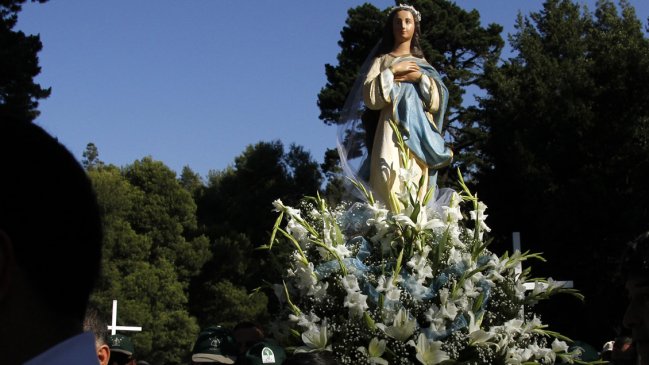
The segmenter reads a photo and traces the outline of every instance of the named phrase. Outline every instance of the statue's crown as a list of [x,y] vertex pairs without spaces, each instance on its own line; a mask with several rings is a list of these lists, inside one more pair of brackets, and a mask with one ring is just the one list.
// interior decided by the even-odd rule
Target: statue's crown
[[415,9],[412,5],[402,4],[397,5],[391,8],[390,13],[391,14],[396,11],[401,10],[407,10],[411,12],[414,16],[417,21],[420,22],[421,20],[421,16],[420,12]]

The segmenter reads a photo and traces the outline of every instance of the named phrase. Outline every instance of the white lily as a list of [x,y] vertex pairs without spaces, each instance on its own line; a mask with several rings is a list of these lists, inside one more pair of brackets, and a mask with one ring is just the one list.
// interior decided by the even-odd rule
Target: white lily
[[350,317],[354,317],[357,318],[362,316],[363,314],[369,307],[367,304],[367,295],[364,295],[359,292],[348,292],[344,300],[344,307],[349,308]]
[[450,266],[460,263],[463,260],[461,251],[455,248],[456,247],[451,247],[449,250],[447,264]]
[[375,337],[371,340],[367,349],[364,347],[360,347],[357,349],[367,357],[370,364],[387,365],[390,363],[381,357],[385,351],[386,345],[386,340],[379,340]]
[[458,313],[457,306],[453,302],[448,300],[449,292],[447,288],[444,288],[439,291],[440,303],[439,313],[439,317],[446,318],[450,320],[454,320]]
[[369,222],[375,222],[386,221],[387,217],[390,212],[390,210],[386,208],[383,204],[379,202],[375,202],[373,205],[368,203],[364,205],[366,209],[367,207],[372,214],[373,218],[368,219],[367,224],[369,225],[373,224]]
[[344,299],[344,307],[349,308],[349,313],[351,317],[360,317],[369,307],[367,303],[367,295],[362,294],[359,287],[358,280],[354,274],[350,274],[340,279],[341,283],[345,289],[347,293]]
[[289,277],[296,277],[295,284],[301,291],[305,292],[311,289],[318,281],[315,275],[313,262],[308,262],[308,264],[303,263],[299,258],[299,253],[298,255],[296,251],[294,254],[295,265],[295,269],[289,269],[287,273]]
[[[393,302],[399,300],[401,294],[401,290],[396,286],[391,278],[387,278],[383,275],[381,275],[378,280],[376,291],[381,293],[385,293],[385,299]],[[401,279],[400,275],[397,280],[398,281],[402,280]]]
[[543,328],[543,324],[539,318],[533,315],[532,319],[525,323],[525,324],[522,328],[522,333],[528,333],[533,332],[539,328]]
[[470,278],[464,281],[463,286],[464,295],[470,298],[474,298],[480,295],[481,289],[480,287],[475,287],[475,282],[479,282],[479,281],[482,277],[482,273],[477,273]]
[[476,320],[474,313],[470,310],[468,313],[470,319],[468,327],[469,337],[469,344],[473,346],[486,343],[495,335],[493,333],[484,331],[480,326],[482,319],[481,317]]
[[272,202],[272,204],[275,208],[275,211],[280,212],[284,211],[286,207],[281,200],[282,199],[276,199],[276,200]]
[[521,333],[524,322],[523,320],[519,319],[513,319],[504,323],[503,328],[507,334],[511,337],[514,337],[511,335]]
[[543,363],[552,364],[554,364],[556,360],[556,354],[553,350],[546,348],[542,348],[537,345],[533,345],[536,347],[535,356],[535,358],[539,359],[543,359]]
[[472,220],[476,221],[479,225],[482,231],[486,231],[489,232],[492,230],[486,225],[485,220],[488,215],[485,215],[484,213],[487,207],[483,202],[478,202],[478,207],[476,210],[470,211],[470,216]]
[[349,250],[346,245],[342,244],[338,244],[340,245],[334,245],[332,248],[340,258],[345,258],[351,256],[352,252],[352,251]]
[[289,319],[294,322],[301,327],[308,331],[318,326],[317,323],[321,319],[314,313],[310,311],[307,315],[303,311],[299,315],[289,314]]
[[426,319],[431,323],[429,327],[431,331],[436,332],[442,332],[446,330],[446,319],[442,314],[439,307],[435,304],[431,304],[431,305],[425,314]]
[[413,227],[416,231],[420,232],[424,230],[434,230],[445,226],[443,222],[439,219],[435,218],[429,220],[425,209],[421,209],[414,222],[410,217],[410,213],[406,214],[401,213],[393,216],[393,219],[400,224]]
[[318,283],[311,287],[308,292],[307,295],[312,296],[316,299],[320,300],[324,298],[327,294],[327,289],[330,283],[326,282],[318,282]]
[[341,283],[347,292],[353,292],[360,291],[360,287],[359,286],[358,281],[355,275],[350,274],[343,277],[341,279]]
[[309,232],[303,225],[298,222],[291,216],[288,220],[286,228],[287,233],[291,234],[300,244],[300,245],[304,250],[310,246],[310,242],[308,240],[309,236]]
[[551,345],[552,350],[555,352],[568,352],[569,347],[568,346],[566,342],[559,340],[555,338]]
[[427,278],[432,278],[433,276],[432,269],[428,262],[428,256],[432,248],[429,246],[424,246],[421,251],[414,254],[411,259],[407,262],[407,266],[413,269],[417,280],[420,284],[424,282]]
[[459,221],[462,220],[462,214],[459,205],[459,201],[461,201],[461,197],[457,193],[453,193],[453,197],[451,198],[451,202],[449,206],[443,206],[442,208],[443,212],[442,217],[443,222],[449,225],[456,226]]
[[393,321],[393,325],[388,327],[378,322],[377,326],[384,331],[387,335],[400,341],[404,342],[410,338],[414,333],[416,329],[417,325],[416,319],[411,319],[409,312],[405,309],[401,307],[395,316]]
[[416,344],[412,340],[407,343],[415,347],[417,352],[416,356],[420,363],[426,365],[435,365],[440,363],[450,358],[445,351],[441,350],[442,342],[438,341],[432,341],[426,338],[425,334],[419,334],[418,339]]
[[300,211],[296,209],[289,206],[284,205],[282,201],[280,199],[276,199],[276,200],[272,202],[272,204],[275,208],[276,211],[281,212],[286,212],[289,216],[301,219],[300,212]]
[[507,351],[506,355],[505,362],[507,365],[520,365],[525,360],[523,357],[522,352],[523,351],[516,348],[509,348]]
[[328,343],[330,335],[329,337],[327,327],[326,320],[325,318],[320,326],[315,325],[308,330],[302,333],[301,337],[303,342],[307,346],[302,346],[297,348],[294,352],[309,352],[327,350],[331,351],[331,347]]

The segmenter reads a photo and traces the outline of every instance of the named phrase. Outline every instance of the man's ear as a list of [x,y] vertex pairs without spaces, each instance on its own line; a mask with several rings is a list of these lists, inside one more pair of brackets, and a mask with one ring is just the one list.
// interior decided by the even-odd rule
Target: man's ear
[[11,281],[11,276],[12,268],[15,264],[15,260],[13,252],[13,243],[9,237],[4,231],[0,229],[0,302],[2,301],[8,292]]
[[110,357],[110,350],[108,345],[100,345],[97,349],[98,358],[100,365],[107,365]]

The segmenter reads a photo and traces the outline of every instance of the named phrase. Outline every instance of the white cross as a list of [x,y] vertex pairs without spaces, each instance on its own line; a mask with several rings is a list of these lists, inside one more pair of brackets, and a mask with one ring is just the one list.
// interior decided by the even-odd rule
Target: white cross
[[117,300],[113,300],[112,319],[112,323],[107,328],[111,331],[111,335],[115,335],[117,330],[124,331],[142,331],[142,327],[138,326],[117,326],[116,321],[117,323],[116,317],[117,319]]
[[[515,252],[517,251],[522,252],[521,249],[520,232],[513,232],[512,236],[513,242],[513,251]],[[554,281],[559,286],[565,288],[573,288],[574,284],[572,280],[568,281]],[[514,269],[516,275],[520,275],[522,272],[522,265],[520,261]],[[533,290],[536,284],[536,283],[524,283],[525,290]],[[547,283],[537,283],[545,289],[547,289],[548,285]]]

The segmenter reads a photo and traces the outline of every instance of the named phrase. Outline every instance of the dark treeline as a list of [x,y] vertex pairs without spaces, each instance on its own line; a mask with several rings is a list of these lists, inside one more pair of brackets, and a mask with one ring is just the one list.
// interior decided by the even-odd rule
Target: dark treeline
[[[542,304],[538,309],[551,328],[598,347],[621,331],[621,319],[626,303],[616,264],[626,241],[649,227],[649,166],[649,44],[644,27],[627,2],[599,1],[595,9],[587,10],[573,0],[546,0],[538,12],[520,16],[510,42],[514,55],[504,60],[501,54],[504,44],[501,25],[482,25],[477,11],[469,12],[446,0],[409,1],[422,12],[422,47],[427,59],[440,71],[451,93],[446,123],[447,138],[457,157],[453,165],[442,173],[439,184],[455,186],[455,169],[459,168],[487,206],[494,252],[511,251],[511,232],[521,231],[523,248],[543,253],[548,263],[533,263],[533,272],[559,280],[571,279],[587,298],[583,304],[570,296]],[[199,328],[219,323],[230,327],[241,320],[269,321],[275,299],[265,283],[277,283],[289,247],[277,246],[272,254],[255,249],[267,243],[275,218],[271,202],[278,198],[293,206],[305,195],[312,195],[322,188],[333,200],[340,195],[340,182],[336,177],[336,151],[329,151],[321,168],[302,147],[274,141],[251,145],[237,157],[231,166],[202,178],[187,167],[178,175],[163,163],[147,157],[120,168],[100,161],[97,147],[89,143],[83,161],[95,185],[104,216],[105,239],[103,275],[92,301],[109,318],[112,299],[119,299],[119,324],[144,326],[144,331],[133,336],[138,355],[154,363],[176,364],[185,362]],[[0,6],[0,120],[30,122],[38,115],[38,102],[50,93],[32,80],[38,73],[39,38],[13,30],[22,1],[1,1]],[[361,64],[379,38],[386,11],[367,4],[351,9],[341,36],[338,65],[325,65],[327,83],[318,96],[322,122],[334,125]],[[466,94],[469,87],[481,88],[482,96],[474,103]]]
[[600,1],[594,11],[587,13],[573,1],[545,1],[540,11],[517,21],[517,32],[510,40],[516,56],[486,70],[485,88],[488,95],[480,100],[480,112],[477,120],[489,132],[481,147],[485,157],[476,184],[478,190],[491,209],[490,221],[498,236],[506,239],[510,231],[521,231],[524,248],[544,253],[549,262],[538,266],[539,273],[559,279],[571,279],[587,298],[583,304],[571,298],[544,303],[542,312],[549,323],[575,338],[588,341],[599,347],[602,341],[622,330],[621,321],[626,305],[626,296],[619,275],[619,261],[626,242],[649,228],[649,110],[649,43],[632,7],[622,0],[617,8],[611,1]]

